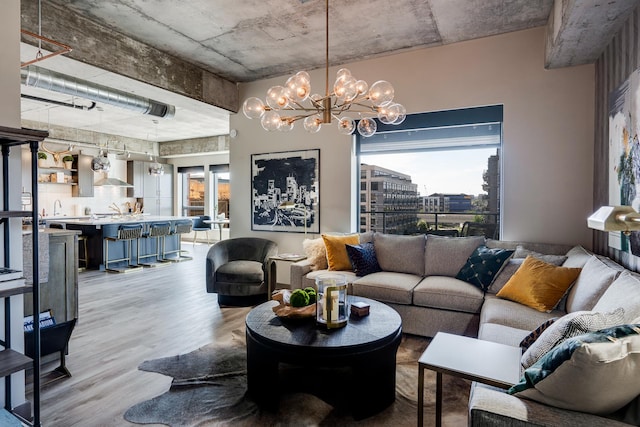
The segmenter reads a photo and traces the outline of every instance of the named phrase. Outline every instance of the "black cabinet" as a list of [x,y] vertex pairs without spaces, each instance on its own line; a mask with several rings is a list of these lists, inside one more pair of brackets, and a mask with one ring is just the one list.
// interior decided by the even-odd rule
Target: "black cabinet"
[[[2,187],[3,205],[0,214],[0,226],[3,236],[3,271],[7,280],[3,281],[4,286],[0,288],[0,298],[4,299],[4,339],[0,341],[3,350],[0,351],[0,374],[5,380],[5,395],[4,412],[18,415],[24,419],[32,421],[32,426],[40,426],[40,329],[38,320],[34,319],[34,329],[32,337],[34,350],[32,358],[14,350],[13,344],[19,339],[23,340],[22,324],[17,328],[11,326],[11,305],[9,301],[14,296],[30,292],[32,293],[32,311],[39,314],[39,279],[38,262],[39,258],[38,243],[38,227],[33,228],[32,267],[33,286],[25,286],[23,278],[5,275],[16,275],[15,270],[23,269],[11,256],[11,242],[17,240],[21,234],[21,218],[31,218],[32,224],[38,224],[38,179],[37,154],[39,142],[48,136],[48,132],[24,129],[0,127],[0,145],[2,152]],[[12,210],[10,193],[19,191],[21,185],[10,186],[10,153],[13,148],[20,149],[20,145],[29,144],[31,157],[32,211]],[[28,368],[33,368],[33,393],[32,410],[24,405],[14,408],[12,400],[12,375]],[[18,337],[12,336],[16,329],[22,331]]]

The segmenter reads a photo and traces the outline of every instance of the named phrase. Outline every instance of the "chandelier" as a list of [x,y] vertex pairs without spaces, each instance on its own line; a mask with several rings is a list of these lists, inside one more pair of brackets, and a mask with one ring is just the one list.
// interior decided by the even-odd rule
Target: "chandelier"
[[[330,124],[334,119],[338,124],[338,129],[342,134],[349,135],[357,128],[358,133],[364,137],[372,136],[377,131],[377,125],[373,117],[377,117],[380,123],[398,125],[406,119],[406,109],[400,104],[394,102],[394,88],[389,82],[382,80],[375,82],[369,87],[366,81],[356,79],[347,68],[338,70],[334,86],[329,88],[329,0],[326,0],[326,44],[325,95],[311,94],[310,75],[305,71],[297,72],[287,80],[284,86],[273,86],[267,91],[266,104],[260,98],[254,97],[247,98],[243,104],[243,113],[250,119],[260,119],[263,128],[268,131],[291,131],[296,121],[302,120],[305,130],[311,133],[319,132],[323,124]],[[349,115],[354,115],[359,120],[356,128],[355,120]]]

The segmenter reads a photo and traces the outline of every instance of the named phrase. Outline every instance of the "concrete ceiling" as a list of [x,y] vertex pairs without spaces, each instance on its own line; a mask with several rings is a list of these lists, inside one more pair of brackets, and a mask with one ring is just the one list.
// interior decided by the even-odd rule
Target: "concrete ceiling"
[[[216,89],[225,84],[233,91],[235,83],[289,74],[298,70],[324,67],[325,31],[325,2],[321,0],[111,0],[50,0],[42,4],[42,34],[75,48],[70,54],[43,61],[40,66],[177,105],[174,119],[158,119],[158,125],[152,122],[153,118],[113,107],[103,106],[103,111],[81,111],[35,101],[22,100],[23,119],[150,140],[164,141],[220,135],[228,132],[228,112],[237,101],[205,99],[199,80],[192,95],[184,85],[173,91],[174,82],[156,81],[158,62],[184,61],[179,65],[192,64],[203,73],[204,87],[210,80]],[[625,19],[630,10],[637,5],[637,0],[608,0],[605,5],[599,0],[555,0],[536,0],[331,0],[330,5],[330,63],[335,65],[412,49],[436,46],[546,25],[551,19],[548,40],[546,65],[551,67],[593,62]],[[140,53],[140,58],[130,58],[131,69],[127,69],[121,57],[101,58],[111,45],[101,46],[96,34],[106,35],[106,31],[119,47],[141,50],[140,46],[149,46],[153,51]],[[36,0],[22,1],[22,27],[37,32]],[[23,93],[69,102],[75,101],[72,97],[23,86]],[[33,42],[23,39],[22,60],[30,59],[34,55]],[[590,34],[589,46],[579,43],[580,34]],[[142,69],[150,63],[147,80]]]

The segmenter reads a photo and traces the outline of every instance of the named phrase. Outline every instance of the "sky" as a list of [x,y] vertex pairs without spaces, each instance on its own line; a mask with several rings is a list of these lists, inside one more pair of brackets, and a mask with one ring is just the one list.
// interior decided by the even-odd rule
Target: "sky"
[[483,182],[482,175],[488,166],[487,161],[490,156],[496,154],[496,148],[485,148],[485,149],[438,151],[415,153],[387,154],[379,155],[361,155],[361,162],[382,167],[406,174],[411,176],[412,182],[418,184],[418,191],[422,197],[434,193],[462,193],[474,195],[483,194],[482,186]]

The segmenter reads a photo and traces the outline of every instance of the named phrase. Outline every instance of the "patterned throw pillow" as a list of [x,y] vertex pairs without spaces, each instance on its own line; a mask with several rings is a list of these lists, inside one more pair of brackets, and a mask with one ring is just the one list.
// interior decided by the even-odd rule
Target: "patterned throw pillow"
[[467,260],[465,264],[460,270],[456,276],[456,278],[467,282],[479,288],[484,291],[486,291],[495,277],[502,267],[505,261],[512,257],[513,251],[499,248],[490,249],[483,245],[476,248]]
[[524,371],[520,382],[509,389],[508,393],[534,400],[548,405],[571,410],[603,415],[610,414],[624,407],[640,394],[640,384],[638,380],[640,361],[640,326],[627,324],[613,327],[569,338],[551,350],[535,364]]
[[547,320],[535,329],[521,341],[519,345],[523,352],[527,350],[540,336],[543,332],[553,324],[558,318],[554,317]]
[[355,272],[356,276],[365,276],[369,274],[382,271],[377,259],[373,242],[367,242],[357,245],[346,245],[346,250],[354,272]]
[[610,313],[604,313],[589,311],[582,311],[570,313],[560,318],[544,331],[524,353],[521,359],[521,364],[526,370],[552,349],[569,338],[583,334],[618,325],[623,323],[624,315],[624,309],[620,308]]

